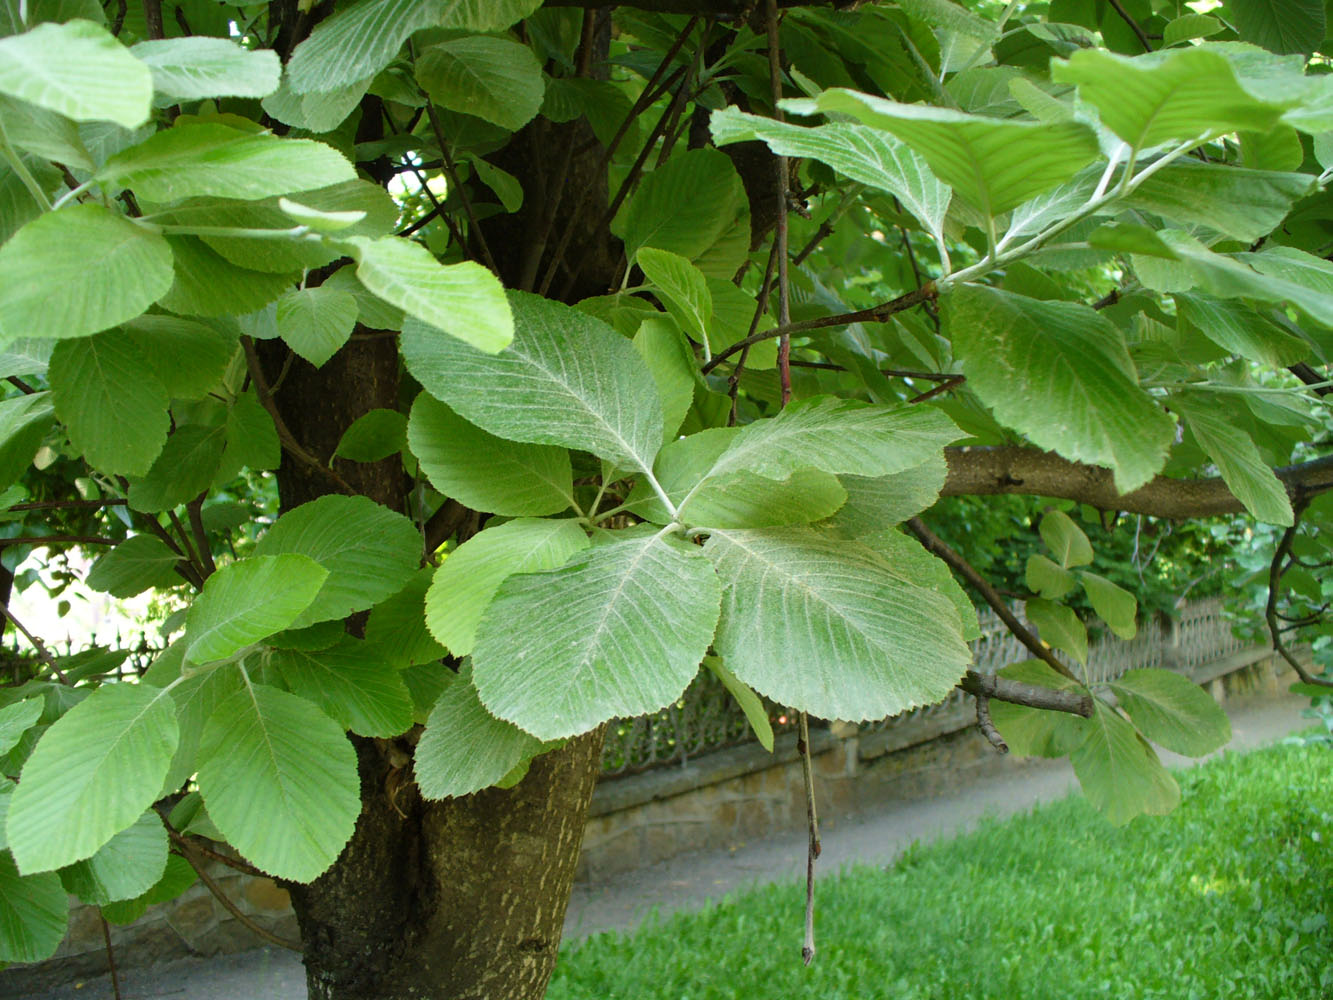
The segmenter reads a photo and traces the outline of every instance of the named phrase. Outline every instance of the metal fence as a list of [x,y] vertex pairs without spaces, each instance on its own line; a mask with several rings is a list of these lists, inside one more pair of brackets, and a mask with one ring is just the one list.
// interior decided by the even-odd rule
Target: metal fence
[[[680,764],[699,755],[752,741],[753,737],[742,710],[710,671],[702,671],[678,702],[651,716],[615,721],[609,726],[603,752],[603,777],[626,775],[665,765]],[[1081,672],[1090,685],[1104,685],[1134,668],[1155,667],[1187,672],[1253,645],[1235,636],[1218,597],[1184,603],[1173,619],[1153,617],[1143,622],[1133,640],[1120,640],[1108,634],[1090,643],[1088,665]],[[987,610],[979,615],[981,636],[970,643],[976,671],[988,674],[1032,656],[993,613]],[[954,712],[965,696],[956,689],[946,700],[862,725],[863,731],[875,732],[927,716]],[[783,707],[768,703],[769,715],[776,732],[791,728],[794,721]],[[1018,617],[1028,625],[1019,608]]]

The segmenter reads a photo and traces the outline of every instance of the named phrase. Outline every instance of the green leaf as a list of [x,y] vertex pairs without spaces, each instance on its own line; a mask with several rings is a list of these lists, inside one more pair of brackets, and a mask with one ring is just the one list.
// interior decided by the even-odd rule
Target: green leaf
[[1216,298],[1200,293],[1175,293],[1174,297],[1177,316],[1186,323],[1189,329],[1196,330],[1224,349],[1247,359],[1275,368],[1283,368],[1308,356],[1310,348],[1305,340],[1288,332],[1241,303]]
[[441,659],[449,653],[428,631],[424,616],[426,595],[436,572],[433,567],[427,566],[419,570],[401,591],[374,607],[369,614],[365,632],[366,640],[382,658],[400,668]]
[[407,416],[395,410],[379,408],[370,411],[357,418],[344,433],[335,450],[334,456],[358,462],[376,462],[400,452],[407,442]]
[[45,732],[22,770],[19,786],[11,801],[6,826],[8,840],[19,870],[29,873],[59,868],[91,856],[117,833],[134,823],[159,794],[179,737],[174,703],[164,692],[147,684],[105,684],[68,711]]
[[356,179],[352,164],[331,147],[311,140],[280,138],[271,134],[245,131],[214,123],[183,124],[154,134],[150,138],[111,157],[97,173],[97,179],[114,190],[130,188],[144,201],[162,204],[194,197],[211,197],[251,200],[320,188]]
[[1152,750],[1131,725],[1100,700],[1095,700],[1093,717],[1087,724],[1088,738],[1069,755],[1086,797],[1116,826],[1124,825],[1139,814],[1161,815],[1171,812],[1180,801],[1179,787]]
[[674,438],[691,406],[698,378],[696,362],[692,351],[672,320],[658,315],[646,319],[639,325],[632,342],[654,379],[662,404],[664,423],[664,439],[669,440]]
[[47,434],[56,421],[50,393],[42,392],[23,395],[0,401],[0,487],[8,488],[27,471]]
[[1087,125],[1073,121],[1046,123],[998,119],[941,108],[904,104],[841,88],[825,91],[812,100],[787,100],[783,106],[796,113],[839,112],[851,115],[864,124],[888,132],[914,149],[929,165],[935,175],[986,217],[994,217],[1066,181],[1094,159],[1099,151],[1094,133]]
[[645,276],[657,291],[668,311],[698,343],[706,342],[713,311],[713,305],[706,279],[700,270],[683,257],[672,252],[644,246],[639,251],[636,259]]
[[518,765],[541,751],[542,742],[511,723],[495,717],[482,705],[472,681],[472,667],[466,664],[456,675],[450,674],[427,720],[414,754],[414,773],[423,798],[434,799],[463,796],[496,784]]
[[1232,731],[1229,718],[1208,693],[1187,677],[1167,670],[1146,668],[1128,671],[1110,685],[1120,704],[1144,736],[1171,751],[1192,757],[1200,757],[1219,749],[1231,741]]
[[436,23],[440,3],[427,0],[362,0],[339,11],[319,24],[294,51],[286,71],[291,87],[297,94],[334,91],[351,80],[369,79],[389,64],[412,32]]
[[281,64],[275,51],[266,49],[250,50],[228,39],[194,36],[143,41],[131,47],[131,54],[150,68],[154,91],[173,101],[185,101],[219,97],[262,98],[278,89],[281,75]]
[[191,605],[186,620],[187,660],[202,664],[226,658],[269,635],[289,627],[312,602],[330,575],[324,567],[304,555],[285,554],[281,555],[256,555],[222,567],[208,578],[203,590]]
[[143,475],[162,451],[170,428],[169,399],[165,386],[152,372],[146,356],[122,331],[110,331],[91,337],[58,343],[52,354],[49,374],[55,411],[67,428],[72,445],[81,452],[90,466],[109,474]]
[[363,209],[325,211],[284,197],[279,197],[278,204],[281,211],[298,223],[306,226],[313,231],[327,234],[341,233],[363,222],[369,214]]
[[245,467],[255,470],[271,470],[280,466],[281,448],[274,421],[252,389],[238,396],[228,414],[226,426],[226,448],[215,484],[232,477]]
[[183,581],[175,571],[182,557],[173,551],[158,537],[151,535],[132,535],[96,560],[84,581],[88,587],[126,600],[149,589],[170,587]]
[[1088,657],[1088,641],[1085,627],[1073,610],[1055,602],[1039,598],[1031,598],[1025,604],[1026,617],[1038,630],[1043,642],[1072,656],[1081,664],[1086,666]]
[[880,477],[904,471],[932,458],[962,433],[950,419],[937,409],[907,405],[880,405],[816,395],[789,405],[773,418],[756,421],[744,427],[709,471],[709,477],[742,470],[773,479],[784,479],[797,469],[814,468],[828,473]]
[[541,66],[528,46],[505,39],[479,35],[451,39],[419,51],[416,63],[416,78],[429,97],[441,107],[480,118],[510,131],[517,131],[535,117],[541,106],[544,94]]
[[839,480],[847,493],[848,500],[829,521],[830,526],[848,537],[859,537],[892,527],[934,505],[947,478],[947,463],[941,451],[923,462],[901,472],[882,477],[840,476]]
[[421,537],[412,521],[364,497],[328,495],[288,511],[261,537],[254,550],[255,555],[277,555],[292,552],[312,558],[330,572],[329,576],[310,607],[289,627],[297,628],[330,619],[340,619],[376,604],[400,590],[415,573],[421,558]]
[[284,75],[279,89],[262,100],[262,107],[268,115],[292,127],[316,134],[332,132],[355,111],[366,95],[375,76],[368,76],[358,79],[342,78],[328,91],[297,93],[293,87],[290,73]]
[[534,516],[559,513],[573,504],[572,468],[567,450],[555,446],[520,443],[499,438],[469,423],[427,392],[421,392],[413,405],[407,427],[407,440],[425,475],[439,491],[473,509],[509,516]]
[[630,342],[600,321],[576,309],[533,295],[514,291],[510,297],[515,325],[514,342],[494,355],[411,322],[406,323],[400,345],[409,372],[435,397],[486,431],[513,441],[562,446],[588,451],[627,468],[649,470],[663,438],[661,408],[654,380]]
[[[43,700],[36,698],[29,698],[0,708],[0,755],[7,754],[18,744],[23,735],[37,723],[43,711]],[[0,841],[4,836],[4,830],[0,827]],[[8,845],[0,843],[0,850]]]
[[78,121],[106,120],[134,129],[148,120],[151,108],[152,80],[149,69],[131,55],[108,30],[85,20],[74,20],[64,24],[41,24],[26,33],[0,39],[0,92],[24,100]]
[[345,291],[320,287],[292,290],[276,301],[276,317],[279,334],[292,350],[316,368],[322,367],[350,338],[357,320],[357,304],[352,295]]
[[168,439],[155,461],[143,477],[131,483],[128,498],[131,509],[151,513],[161,512],[193,500],[209,488],[220,465],[226,442],[225,428],[221,426],[186,425],[178,428]]
[[1136,152],[1164,143],[1191,140],[1198,142],[1235,130],[1268,132],[1295,101],[1271,102],[1257,98],[1242,87],[1229,61],[1216,51],[1195,47],[1131,58],[1096,49],[1082,49],[1065,61],[1051,61],[1051,76],[1057,82],[1077,85],[1080,98],[1096,107],[1104,124]]
[[[172,278],[172,250],[161,236],[95,203],[74,205],[42,215],[25,225],[0,248],[0,341],[8,343],[20,337],[62,339],[81,337],[104,330],[137,316],[170,289]],[[60,295],[49,294],[58,287]]]
[[980,638],[981,634],[975,608],[967,594],[957,582],[946,564],[928,551],[917,541],[898,530],[886,530],[861,539],[861,543],[880,554],[890,568],[902,581],[931,590],[947,598],[954,606],[959,631],[965,641]]
[[[839,509],[847,495],[836,477],[814,468],[796,468],[787,478],[776,481],[745,470],[724,471],[714,476],[709,472],[742,432],[739,428],[710,428],[669,444],[662,451],[655,466],[657,477],[684,523],[699,526],[726,528],[768,527],[822,520]],[[648,483],[638,482],[628,498],[628,509],[638,516],[662,525],[674,520]]]
[[1175,435],[1175,423],[1140,386],[1120,331],[1105,317],[1081,303],[1041,301],[982,286],[963,285],[949,296],[949,319],[956,355],[965,368],[969,386],[1001,422],[1025,434],[1036,446],[1056,451],[1068,459],[1112,468],[1117,489],[1125,493],[1144,484],[1161,470]]
[[168,855],[167,835],[159,815],[150,808],[133,824],[115,835],[90,858],[77,862],[61,871],[61,879],[65,888],[85,903],[99,905],[138,897],[157,883],[165,871]]
[[467,156],[467,161],[473,168],[478,179],[488,187],[499,199],[506,212],[515,213],[523,206],[524,192],[520,181],[512,175],[478,156]]
[[[1013,753],[1018,756],[1062,757],[1074,750],[1087,738],[1089,722],[1081,717],[1069,713],[1038,709],[992,699],[989,704],[993,721]],[[1044,662],[1035,659],[1013,664],[998,671],[999,677],[1062,691],[1086,690],[1078,682],[1060,675]]]
[[58,875],[53,872],[21,876],[9,851],[0,851],[0,962],[39,962],[52,956],[65,936],[68,918],[68,898]]
[[[36,158],[30,168],[44,160],[58,162],[71,169],[92,170],[94,165],[90,154],[84,145],[75,122],[61,115],[29,103],[0,95],[0,114],[3,118],[6,137],[16,149],[32,154]],[[50,192],[50,187],[42,184],[43,190]]]
[[283,650],[272,652],[269,661],[292,692],[313,702],[343,727],[363,736],[387,738],[399,735],[412,726],[412,706],[408,691],[395,664],[384,657],[371,643],[346,635],[337,645],[322,650]]
[[357,264],[356,277],[375,295],[420,321],[428,332],[442,331],[483,353],[494,354],[507,346],[514,336],[513,321],[500,282],[488,271],[474,261],[442,266],[426,248],[405,238],[389,237],[374,240],[358,237],[347,240]]
[[[242,688],[242,676],[238,670],[224,668],[204,671],[185,678],[171,692],[176,703],[181,735],[175,756],[163,784],[162,794],[172,794],[178,791],[197,771],[199,740],[206,723],[217,706]],[[185,641],[181,639],[174,643],[159,660],[171,653],[171,659],[178,661],[174,666],[166,663],[164,673],[174,670],[177,676],[184,663]],[[213,836],[216,831],[209,831],[203,835]]]
[[1072,573],[1043,555],[1036,553],[1029,556],[1026,566],[1025,581],[1028,588],[1042,597],[1052,600],[1058,600],[1063,597],[1075,587],[1077,581]]
[[1200,445],[1216,465],[1229,489],[1258,520],[1289,528],[1293,524],[1294,516],[1286,488],[1263,458],[1247,431],[1228,419],[1225,411],[1220,411],[1206,393],[1182,393],[1172,395],[1171,406],[1184,416]]
[[1087,571],[1081,571],[1078,575],[1084,590],[1094,610],[1121,640],[1133,639],[1136,634],[1137,600],[1134,595],[1101,576]]
[[232,263],[199,238],[186,236],[172,236],[166,238],[174,259],[174,275],[169,291],[159,301],[161,306],[175,313],[202,316],[219,316],[253,312],[261,309],[290,289],[295,279],[294,275],[250,270]]
[[742,682],[774,700],[828,719],[877,719],[946,697],[972,658],[957,629],[958,613],[947,597],[903,581],[877,552],[857,542],[850,542],[803,527],[746,531],[714,531],[704,548],[723,583],[723,614],[713,646]]
[[1039,529],[1042,538],[1063,569],[1090,564],[1094,556],[1092,546],[1086,535],[1068,515],[1059,510],[1050,510],[1043,516]]
[[727,669],[721,659],[715,656],[705,656],[703,663],[723,684],[742,710],[758,742],[771,754],[774,746],[774,735],[767,711],[758,695]]
[[[626,242],[625,252],[632,260],[644,245],[671,252],[698,263],[706,275],[722,271],[718,276],[730,279],[741,262],[748,244],[748,204],[740,178],[727,155],[716,149],[695,149],[672,157],[645,177],[612,222],[612,232]],[[745,245],[729,274],[724,271],[729,262],[726,253],[719,254],[711,267],[703,258],[717,247],[742,218],[747,226]]]
[[218,386],[238,348],[236,333],[165,315],[143,315],[126,324],[125,332],[147,360],[148,367],[164,385],[169,396],[174,399],[189,400],[200,399]]
[[1206,14],[1186,13],[1172,19],[1163,30],[1163,45],[1168,47],[1197,38],[1208,37],[1225,30],[1224,24],[1215,17]]
[[1182,224],[1203,226],[1239,240],[1250,243],[1265,237],[1281,223],[1297,201],[1311,193],[1316,180],[1308,174],[1249,169],[1232,165],[1210,164],[1182,161],[1160,170],[1140,183],[1122,203],[1126,207],[1159,215]]
[[1291,125],[1282,124],[1267,133],[1243,132],[1238,135],[1242,166],[1256,170],[1279,171],[1298,171],[1306,155],[1299,134]]
[[212,820],[233,846],[252,863],[274,876],[308,883],[331,865],[351,836],[360,808],[360,787],[355,752],[339,726],[303,698],[260,684],[250,683],[218,706],[206,725],[200,741],[198,783]]
[[[1233,294],[1249,295],[1269,301],[1284,300],[1304,311],[1323,325],[1333,325],[1333,264],[1321,258],[1292,247],[1276,246],[1259,253],[1244,254],[1239,257],[1240,261],[1251,266],[1265,277],[1257,282],[1261,289],[1257,291],[1247,282]],[[1266,293],[1259,294],[1266,287]]]
[[1229,0],[1227,6],[1241,40],[1255,44],[1276,53],[1297,53],[1308,56],[1319,48],[1326,35],[1326,16],[1324,4],[1316,0]]
[[763,140],[775,154],[819,160],[849,178],[893,195],[933,236],[942,239],[944,220],[952,194],[951,188],[934,175],[927,161],[907,144],[886,131],[862,125],[838,123],[814,127],[802,127],[742,112],[733,105],[713,113],[710,120],[714,142],[720,146],[736,142]]
[[557,739],[586,732],[614,716],[632,717],[660,709],[678,697],[691,680],[709,646],[717,622],[720,587],[711,567],[700,548],[653,531],[618,537],[580,553],[556,570],[512,575],[502,583],[478,625],[473,653],[474,681],[482,702],[493,713],[541,739]]
[[572,556],[589,546],[588,538],[576,521],[521,518],[488,528],[469,539],[448,555],[434,575],[434,581],[425,599],[425,620],[431,634],[458,657],[470,654],[475,642],[477,627],[502,582],[514,573],[529,573],[559,568]]

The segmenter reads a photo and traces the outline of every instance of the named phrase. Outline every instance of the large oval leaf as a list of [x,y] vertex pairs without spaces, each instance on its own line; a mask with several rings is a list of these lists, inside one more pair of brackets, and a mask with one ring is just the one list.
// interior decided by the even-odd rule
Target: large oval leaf
[[6,826],[9,843],[19,869],[26,873],[55,869],[89,857],[117,833],[134,823],[161,792],[163,781],[177,745],[179,733],[174,702],[162,690],[142,683],[103,685],[59,719],[43,735],[23,769],[9,809]]
[[828,719],[876,719],[946,698],[972,658],[960,635],[958,611],[946,596],[902,580],[878,553],[861,544],[822,534],[806,526],[746,531],[714,531],[703,550],[712,560],[723,583],[723,612],[714,646],[737,678],[776,701]]
[[614,716],[631,717],[655,711],[678,697],[692,679],[711,641],[717,621],[720,587],[708,561],[699,548],[658,533],[644,533],[588,549],[557,570],[507,577],[481,620],[473,653],[474,681],[483,704],[493,713],[542,739],[557,739],[586,732]]
[[[20,229],[0,250],[0,341],[8,342],[21,337],[61,339],[88,336],[137,316],[168,291],[173,281],[172,251],[163,237],[95,203],[74,205],[41,215]],[[51,295],[52,288],[60,288],[60,295]]]
[[206,663],[228,657],[249,645],[290,626],[315,598],[330,575],[327,569],[309,557],[298,554],[258,555],[224,566],[209,577],[202,592],[191,605],[186,621],[187,659],[197,663]]
[[360,789],[355,752],[340,727],[305,699],[265,685],[249,683],[216,708],[200,739],[198,781],[210,818],[233,846],[252,862],[274,877],[310,882],[332,864],[351,835],[360,809]]

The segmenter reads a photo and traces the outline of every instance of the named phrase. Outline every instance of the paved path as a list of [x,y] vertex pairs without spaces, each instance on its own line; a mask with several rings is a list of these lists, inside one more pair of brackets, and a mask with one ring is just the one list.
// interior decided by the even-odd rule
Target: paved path
[[[571,900],[565,931],[566,938],[635,927],[654,908],[661,914],[691,909],[738,889],[803,875],[805,860],[805,835],[803,831],[752,842],[735,851],[687,854],[600,885],[578,885]],[[1077,784],[1067,761],[1031,761],[933,799],[892,803],[873,813],[827,826],[822,832],[821,870],[829,873],[850,862],[887,864],[915,841],[929,841],[971,828],[982,816],[1012,814],[1064,796]],[[265,948],[207,960],[188,959],[122,974],[122,1000],[306,1000],[303,968],[297,954]],[[1311,723],[1299,714],[1308,701],[1291,697],[1230,707],[1234,737],[1228,749],[1243,750],[1265,745]],[[107,1000],[113,995],[108,977],[99,977],[24,1000]],[[1188,766],[1193,761],[1164,753],[1168,766]]]

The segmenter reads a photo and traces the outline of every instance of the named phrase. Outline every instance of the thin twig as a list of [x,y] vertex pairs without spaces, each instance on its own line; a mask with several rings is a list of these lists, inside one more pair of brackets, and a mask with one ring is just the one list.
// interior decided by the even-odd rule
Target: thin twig
[[931,389],[908,400],[909,404],[917,404],[930,400],[936,396],[950,391],[960,386],[966,381],[966,377],[960,374],[952,377],[942,382]]
[[252,339],[248,336],[242,336],[241,341],[251,379],[255,386],[257,397],[273,420],[282,447],[298,462],[326,477],[344,493],[351,494],[357,493],[336,470],[321,462],[300,445],[290,431],[275,403],[263,374],[261,365]]
[[452,190],[457,191],[470,227],[470,231],[481,251],[485,265],[495,274],[499,275],[499,270],[484,234],[480,227],[469,196],[460,181],[452,155],[445,137],[444,129],[434,105],[429,96],[425,94],[427,116],[433,132],[440,147],[444,168]]
[[[687,23],[665,54],[632,107],[605,148],[593,175],[600,177],[632,124],[661,94],[656,88],[699,20],[698,16],[694,16]],[[538,289],[539,294],[546,294],[564,258],[574,234],[575,227],[574,222],[581,214],[586,201],[592,195],[593,185],[588,185],[581,188],[573,204],[568,223],[552,256]],[[663,87],[669,87],[672,81],[666,80]],[[685,73],[682,66],[678,73]]]
[[[179,555],[180,559],[175,568],[177,573],[198,590],[202,590],[204,580],[199,575],[196,568],[172,536],[153,515],[145,514],[142,519],[152,533],[165,543],[174,554]],[[127,483],[123,477],[118,477],[123,489],[127,489]]]
[[26,395],[36,394],[38,390],[16,376],[6,376],[6,380],[19,389]]
[[162,11],[161,0],[143,0],[143,4],[147,37],[152,40],[159,40],[165,38],[165,32]]
[[25,636],[36,651],[40,660],[47,666],[62,684],[69,685],[70,681],[57,665],[54,658],[42,640],[29,631],[14,615],[8,606],[7,602],[0,602],[0,612]]
[[963,557],[932,532],[918,516],[906,521],[906,526],[928,550],[940,558],[952,569],[964,577],[982,596],[1021,644],[1063,676],[1078,681],[1073,671],[1055,656],[1052,651],[1018,620],[1004,599],[989,582]]
[[807,845],[806,898],[802,952],[803,963],[807,966],[811,964],[816,953],[814,930],[814,891],[815,883],[814,870],[815,862],[822,852],[819,833],[809,739],[808,714],[801,710],[799,717],[798,750],[801,756],[806,803],[808,840]]
[[264,878],[268,877],[267,873],[243,860],[229,856],[206,846],[200,838],[192,838],[184,835],[164,823],[169,839],[185,848],[193,851],[205,858],[216,861],[239,872],[255,877]]
[[[614,219],[625,200],[638,182],[648,158],[679,107],[686,101],[693,84],[696,61],[682,76],[671,101],[658,119],[635,160],[608,206],[591,230],[594,234],[602,232]],[[574,262],[563,284],[560,297],[566,298],[576,283],[589,256],[585,251],[575,255]]]
[[207,490],[185,506],[197,549],[203,577],[206,579],[216,571],[216,566],[202,518],[202,505],[207,495]]
[[756,333],[714,354],[711,360],[700,369],[705,375],[728,357],[746,347],[767,339],[861,322],[885,322],[893,315],[936,298],[938,294],[935,282],[930,281],[918,289],[910,291],[890,301],[865,309],[811,319],[792,323]]
[[[754,335],[762,318],[768,311],[769,299],[776,270],[776,264],[779,247],[776,237],[771,245],[763,279],[756,297],[756,305],[747,334],[747,338]],[[749,352],[749,346],[741,350],[741,354],[728,379],[728,392],[731,402],[728,422],[728,426],[734,426],[737,420],[738,408],[739,381],[743,373]],[[788,354],[787,362],[789,367],[792,362]]]
[[0,547],[4,547],[27,544],[39,546],[60,545],[102,545],[113,546],[117,544],[116,539],[100,536],[51,535],[53,536],[20,536],[9,538],[0,538]]
[[108,499],[86,500],[82,499],[76,500],[31,501],[13,505],[6,509],[10,512],[34,510],[59,509],[93,509],[114,506],[124,506],[128,501],[124,498],[106,498]]
[[1152,46],[1149,38],[1145,31],[1129,13],[1119,0],[1109,0],[1110,5],[1132,31],[1146,52],[1152,51]]
[[174,509],[168,509],[166,513],[171,524],[180,539],[186,554],[186,558],[195,569],[200,579],[205,580],[207,575],[204,569],[203,563],[193,544],[189,534]]
[[120,989],[119,978],[109,931],[109,924],[99,907],[98,912],[104,939],[104,943],[113,990],[114,1000],[121,1000],[122,996]]
[[192,848],[182,847],[182,854],[195,870],[200,880],[210,892],[234,918],[254,934],[274,945],[300,953],[304,950],[302,944],[284,938],[262,927],[242,911],[223,891],[214,879],[204,870],[205,866],[194,854]]
[[1314,676],[1292,655],[1281,638],[1281,628],[1277,611],[1277,600],[1285,563],[1305,511],[1309,505],[1309,499],[1302,496],[1293,502],[1293,524],[1283,533],[1270,564],[1268,594],[1265,609],[1265,617],[1274,649],[1297,674],[1304,683],[1333,688],[1333,682]]
[[1009,753],[1009,747],[996,727],[991,717],[989,709],[989,698],[985,695],[979,695],[975,700],[977,724],[979,729],[994,749],[1001,754]]

